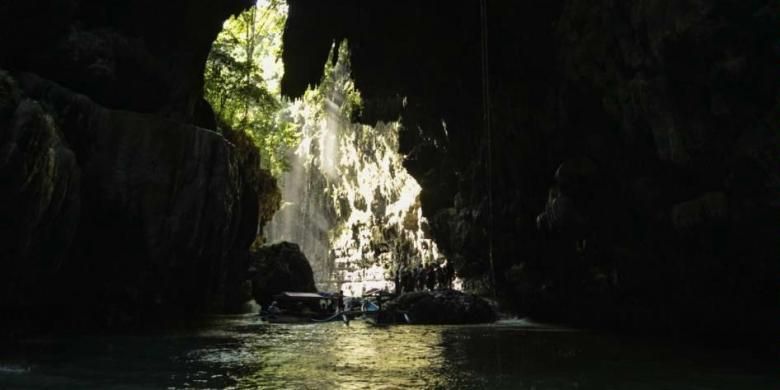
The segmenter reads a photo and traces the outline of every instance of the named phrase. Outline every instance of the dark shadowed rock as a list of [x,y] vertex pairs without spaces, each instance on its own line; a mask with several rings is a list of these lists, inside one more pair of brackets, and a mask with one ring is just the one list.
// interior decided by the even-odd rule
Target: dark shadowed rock
[[271,303],[273,295],[286,291],[303,292],[316,292],[317,290],[314,282],[312,269],[305,255],[296,243],[281,242],[264,246],[252,251],[252,263],[253,271],[257,273],[253,278],[253,292],[255,300],[264,306]]
[[208,1],[204,0],[174,0],[163,2],[148,0],[122,0],[107,2],[92,0],[67,0],[53,1],[32,0],[21,2],[4,2],[0,7],[0,46],[3,50],[0,67],[14,71],[32,72],[85,95],[105,107],[158,114],[184,122],[202,125],[213,123],[213,119],[203,117],[202,92],[204,66],[212,43],[228,17],[254,4],[251,0]]
[[4,283],[0,303],[8,305],[63,305],[100,313],[113,312],[104,319],[111,323],[114,317],[134,319],[174,309],[196,313],[222,307],[226,286],[246,280],[245,274],[230,280],[228,271],[234,263],[244,271],[248,265],[246,254],[257,230],[259,209],[268,207],[258,192],[266,175],[218,133],[151,115],[105,109],[88,98],[33,75],[20,73],[13,82],[3,75],[1,91],[3,122],[0,132],[2,156],[2,215],[3,233],[1,241]]
[[[365,103],[360,119],[370,123],[395,116],[382,101],[402,95],[400,149],[407,157],[404,165],[422,186],[421,206],[438,245],[465,279],[482,279],[489,273],[489,243],[493,252],[498,295],[514,303],[518,310],[558,320],[622,328],[641,328],[687,334],[775,334],[779,324],[773,309],[780,305],[778,248],[780,200],[780,72],[780,14],[777,1],[603,0],[487,1],[487,47],[481,45],[480,1],[440,3],[410,0],[363,2],[290,0],[290,17],[285,34],[285,93],[296,96],[318,80],[332,39],[347,39],[353,49],[351,61],[355,83]],[[484,125],[485,111],[482,96],[487,85],[490,95],[490,134]],[[489,69],[485,78],[481,49],[486,49]],[[408,27],[399,30],[399,19]]]
[[438,290],[430,292],[413,292],[402,295],[386,305],[387,309],[406,312],[414,324],[465,324],[486,323],[495,321],[497,317],[495,312],[488,302],[478,296],[453,290]]
[[45,281],[45,277],[59,271],[79,223],[80,203],[80,180],[81,172],[73,152],[64,139],[61,129],[49,111],[38,102],[25,96],[14,79],[0,70],[0,189],[0,266],[2,270],[0,278],[0,301],[24,301],[31,298],[23,293],[19,295],[21,286],[37,285]]

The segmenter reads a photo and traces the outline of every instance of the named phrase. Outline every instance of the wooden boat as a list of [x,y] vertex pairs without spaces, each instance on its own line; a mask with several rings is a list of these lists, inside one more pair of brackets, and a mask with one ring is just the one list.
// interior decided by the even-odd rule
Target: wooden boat
[[374,294],[366,296],[362,306],[362,319],[368,323],[374,325],[410,324],[413,322],[408,314],[404,312],[392,309],[383,308],[383,304],[393,298],[394,296],[383,291],[379,291]]
[[381,293],[364,297],[359,309],[334,311],[337,306],[337,295],[322,293],[294,292],[285,292],[274,296],[274,302],[271,306],[260,313],[262,320],[271,323],[298,324],[306,324],[336,321],[342,321],[347,324],[352,320],[359,318],[373,325],[408,324],[412,322],[407,313],[394,310],[382,309],[382,304],[391,297],[385,293]]
[[340,312],[335,312],[337,304],[335,295],[324,293],[294,292],[284,292],[274,296],[274,303],[260,313],[262,319],[270,323],[279,323],[298,324],[319,322],[342,321],[347,317]]

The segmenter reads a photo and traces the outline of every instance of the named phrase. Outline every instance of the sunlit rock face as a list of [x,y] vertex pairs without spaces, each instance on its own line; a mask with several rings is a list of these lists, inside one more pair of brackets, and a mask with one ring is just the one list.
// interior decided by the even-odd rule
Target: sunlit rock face
[[[422,187],[421,206],[439,246],[463,276],[482,280],[489,271],[489,246],[492,242],[498,293],[521,311],[555,319],[613,327],[651,329],[672,332],[765,334],[780,326],[772,310],[778,306],[778,246],[780,124],[779,22],[777,2],[645,0],[613,1],[559,0],[543,2],[489,1],[483,30],[479,1],[435,2],[408,0],[367,2],[290,0],[290,17],[285,38],[285,92],[295,96],[317,79],[330,39],[347,38],[352,43],[355,84],[363,92],[366,121],[402,112],[400,144],[407,168]],[[491,151],[482,102],[485,86],[490,87]],[[488,55],[488,72],[483,72],[483,48]],[[394,103],[396,95],[407,97],[407,105]],[[494,203],[488,204],[488,190],[492,188]],[[487,48],[480,40],[487,32]]]
[[427,222],[422,216],[419,201],[420,187],[403,166],[403,156],[398,153],[399,123],[393,122],[370,126],[352,123],[349,95],[354,93],[350,75],[349,56],[341,55],[327,81],[322,98],[316,104],[307,99],[295,103],[289,110],[302,134],[300,146],[290,154],[291,168],[279,181],[283,191],[283,206],[266,229],[266,236],[271,241],[285,240],[298,243],[312,263],[318,287],[325,290],[342,290],[351,296],[373,288],[392,290],[399,265],[410,266],[442,260],[436,245],[426,233]]

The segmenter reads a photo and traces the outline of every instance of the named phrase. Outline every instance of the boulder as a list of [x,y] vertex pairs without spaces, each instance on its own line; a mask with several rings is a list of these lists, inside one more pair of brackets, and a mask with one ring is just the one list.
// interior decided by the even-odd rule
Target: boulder
[[298,244],[287,242],[280,242],[261,247],[251,252],[251,260],[254,276],[252,280],[254,299],[263,306],[271,303],[274,295],[285,291],[308,292],[317,292],[310,263],[300,248]]
[[412,322],[416,324],[470,324],[494,322],[497,318],[496,313],[487,301],[475,295],[447,289],[428,292],[413,292],[404,294],[387,304],[386,309],[406,312]]

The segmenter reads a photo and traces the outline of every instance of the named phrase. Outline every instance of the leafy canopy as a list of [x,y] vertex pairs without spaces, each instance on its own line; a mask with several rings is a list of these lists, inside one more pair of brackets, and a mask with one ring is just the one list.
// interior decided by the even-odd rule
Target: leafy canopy
[[214,43],[206,65],[204,91],[205,97],[215,110],[220,131],[230,129],[243,132],[251,138],[260,151],[262,165],[278,177],[287,167],[286,150],[299,142],[299,136],[294,124],[279,114],[286,103],[282,101],[279,88],[283,67],[281,60],[282,34],[287,16],[287,6],[283,0],[262,0],[249,10],[226,21],[221,32]]

